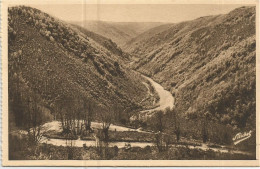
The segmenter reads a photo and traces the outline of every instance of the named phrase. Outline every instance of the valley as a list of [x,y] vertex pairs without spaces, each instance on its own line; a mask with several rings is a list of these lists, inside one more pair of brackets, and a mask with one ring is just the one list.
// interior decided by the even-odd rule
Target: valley
[[[136,22],[130,23],[99,21],[65,22],[35,8],[24,6],[16,6],[8,8],[8,80],[9,104],[8,108],[9,124],[9,158],[13,160],[31,159],[64,160],[146,160],[150,159],[159,160],[188,160],[201,159],[214,160],[218,159],[243,160],[256,158],[256,64],[255,7],[250,6],[237,8],[226,14],[210,16],[204,16],[194,20],[178,23],[148,22],[140,23]],[[249,131],[253,135],[235,145],[233,139],[236,134]]]

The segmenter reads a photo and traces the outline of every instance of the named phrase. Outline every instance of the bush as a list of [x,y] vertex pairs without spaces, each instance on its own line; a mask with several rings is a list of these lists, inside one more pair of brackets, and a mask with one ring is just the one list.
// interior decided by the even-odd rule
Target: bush
[[149,145],[145,147],[144,150],[145,153],[151,153],[152,151],[151,147]]
[[51,35],[50,37],[50,41],[54,42],[54,39]]
[[114,156],[117,156],[118,154],[119,148],[116,146],[112,147],[114,148]]

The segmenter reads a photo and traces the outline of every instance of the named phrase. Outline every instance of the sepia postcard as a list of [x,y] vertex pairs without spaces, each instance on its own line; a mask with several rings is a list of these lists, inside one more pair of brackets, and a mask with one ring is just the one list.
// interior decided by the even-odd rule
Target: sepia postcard
[[2,91],[2,166],[259,166],[259,84],[259,0],[199,0],[195,1],[167,0],[108,0],[46,0],[40,1],[18,0],[5,0],[1,1]]

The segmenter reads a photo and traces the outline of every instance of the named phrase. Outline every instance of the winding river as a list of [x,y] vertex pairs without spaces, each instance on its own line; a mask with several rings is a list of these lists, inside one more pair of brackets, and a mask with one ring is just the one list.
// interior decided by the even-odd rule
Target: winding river
[[[174,98],[170,92],[166,90],[159,84],[154,81],[151,78],[141,75],[145,78],[150,81],[156,91],[160,97],[159,106],[153,109],[145,110],[141,111],[141,113],[148,113],[157,110],[164,110],[168,107],[172,109],[174,105]],[[82,147],[84,143],[87,146],[94,146],[96,145],[96,141],[90,140],[79,140],[81,139],[76,140],[56,139],[49,138],[43,137],[41,141],[43,143],[52,144],[58,146],[68,146]],[[61,123],[58,121],[53,121],[43,125],[44,130],[47,132],[51,130],[53,130],[61,132],[62,130]],[[128,131],[147,132],[139,129],[134,129],[122,126],[115,125],[111,124],[109,130],[115,131]],[[141,147],[143,148],[147,146],[153,146],[154,144],[155,143],[145,142],[132,142],[130,143],[132,147]],[[110,142],[109,145],[111,147],[116,146],[119,148],[123,148],[127,144],[129,144],[129,142],[125,142],[121,141],[123,142]],[[231,151],[225,148],[226,147],[222,147],[220,148],[210,148],[212,151],[227,153]],[[197,148],[195,149],[208,150],[209,148],[207,145],[204,144],[200,146],[193,146],[189,145],[188,147],[192,149]],[[93,128],[102,128],[102,124],[97,122],[93,122],[91,123]],[[237,151],[232,151],[232,153],[247,154],[247,152]],[[183,146],[181,145],[175,145],[178,146]]]
[[[141,113],[150,112],[157,110],[164,110],[168,107],[173,108],[174,103],[174,99],[171,93],[163,88],[162,86],[154,81],[150,78],[146,76],[142,75],[145,78],[152,84],[155,90],[158,94],[160,99],[159,104],[159,106],[153,109],[145,110],[141,111]],[[61,124],[61,123],[57,121],[53,121],[43,125],[43,127],[46,133],[47,132],[53,130],[60,132],[62,131]],[[68,145],[68,140],[62,139],[52,139],[46,138],[44,137],[41,142],[44,143],[51,144],[59,146],[64,146]],[[115,125],[111,124],[109,130],[114,131],[128,131],[147,132],[142,130],[138,129],[127,128],[127,127]],[[86,144],[88,146],[93,146],[95,145],[95,141],[91,141],[91,140],[86,141],[78,139],[79,140],[74,140],[69,143],[70,144],[72,144],[72,146],[82,147],[83,144]],[[135,146],[144,147],[148,145],[152,146],[152,143],[146,142],[131,142],[131,146]],[[114,142],[109,144],[112,146],[116,145],[120,148],[124,147],[126,143],[127,142]],[[91,124],[93,128],[102,128],[102,124],[97,122],[92,122]]]
[[160,99],[159,104],[159,106],[153,109],[145,110],[140,112],[150,112],[158,110],[164,110],[169,107],[171,109],[173,108],[174,104],[174,98],[170,92],[166,90],[159,84],[154,81],[150,78],[146,76],[142,75],[145,78],[151,83],[158,94]]

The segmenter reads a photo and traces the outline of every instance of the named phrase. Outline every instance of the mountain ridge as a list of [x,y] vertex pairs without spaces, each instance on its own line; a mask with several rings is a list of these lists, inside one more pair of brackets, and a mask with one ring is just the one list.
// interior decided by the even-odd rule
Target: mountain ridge
[[[130,42],[126,51],[138,58],[132,66],[135,69],[151,77],[173,93],[176,97],[178,104],[177,108],[183,114],[192,118],[197,116],[203,116],[207,111],[211,118],[222,123],[231,125],[236,128],[254,128],[254,124],[249,122],[255,118],[255,15],[255,7],[242,7],[234,10],[227,14],[221,15],[201,17],[197,19],[174,24],[167,27],[162,27],[164,30],[153,28],[157,33],[150,37],[144,34],[149,34],[149,30]],[[214,97],[210,97],[210,93],[214,93]],[[243,112],[240,106],[243,105]],[[211,100],[208,105],[207,100]],[[248,92],[248,96],[244,95]],[[234,84],[235,88],[231,87]],[[247,80],[243,79],[247,77]]]
[[[133,112],[145,106],[149,106],[150,102],[140,104],[141,101],[140,92],[145,96],[147,92],[147,88],[142,84],[143,78],[131,70],[126,67],[123,63],[124,56],[108,49],[89,37],[84,35],[78,30],[71,27],[71,25],[56,19],[45,13],[33,8],[22,6],[8,8],[8,19],[9,23],[8,28],[8,38],[9,86],[10,97],[9,104],[10,116],[14,118],[18,125],[22,123],[18,122],[22,116],[19,115],[26,113],[26,100],[33,100],[32,97],[37,97],[39,105],[50,108],[51,114],[49,112],[47,116],[53,115],[53,111],[61,112],[62,107],[70,105],[62,102],[67,100],[74,103],[76,109],[80,108],[77,102],[94,102],[97,107],[102,107],[110,111],[114,111],[121,110],[125,107],[129,107]],[[127,120],[127,113],[131,113],[126,111],[118,118]],[[117,106],[111,107],[112,103],[117,103]],[[15,106],[18,101],[19,105]],[[68,107],[68,110],[72,109]]]

